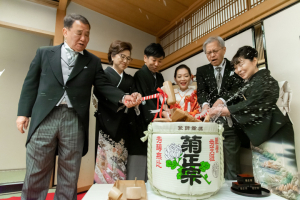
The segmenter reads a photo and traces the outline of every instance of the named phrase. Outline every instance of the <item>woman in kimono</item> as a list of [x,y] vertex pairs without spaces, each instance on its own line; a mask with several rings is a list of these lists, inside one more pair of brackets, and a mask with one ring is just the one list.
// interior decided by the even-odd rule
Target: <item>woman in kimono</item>
[[176,101],[175,105],[170,106],[171,110],[173,108],[178,108],[191,113],[194,115],[199,112],[199,106],[197,100],[197,91],[191,86],[192,82],[192,76],[191,71],[189,67],[183,64],[178,66],[175,70],[174,77],[174,79],[176,83],[179,87],[178,89],[174,89]]
[[[128,137],[128,127],[134,113],[133,108],[128,109],[121,104],[117,112],[115,114],[111,109],[114,105],[110,102],[96,90],[94,90],[94,94],[98,100],[98,109],[95,114],[96,120],[96,164],[95,168],[94,181],[101,184],[111,184],[118,180],[126,180],[126,168],[128,153],[127,149]],[[112,43],[109,48],[108,57],[109,62],[113,67],[107,67],[104,71],[106,75],[112,84],[128,94],[136,93],[135,83],[133,77],[125,73],[124,71],[128,66],[131,60],[131,53],[132,47],[130,43],[117,40]]]
[[[249,46],[244,46],[239,49],[231,61],[234,67],[235,72],[246,81],[241,90],[234,92],[229,99],[225,99],[226,102],[233,101],[234,105],[223,107],[222,106],[214,107],[210,110],[210,115],[221,113],[221,116],[231,116],[235,124],[241,128],[249,139],[251,143],[253,158],[252,162],[254,175],[255,179],[264,187],[271,189],[273,193],[275,193],[289,199],[295,199],[299,191],[299,179],[296,162],[293,127],[288,115],[284,116],[277,106],[276,103],[279,96],[279,89],[278,82],[270,75],[270,71],[266,69],[257,69],[257,51],[253,48]],[[222,104],[222,100],[218,100],[214,105]]]

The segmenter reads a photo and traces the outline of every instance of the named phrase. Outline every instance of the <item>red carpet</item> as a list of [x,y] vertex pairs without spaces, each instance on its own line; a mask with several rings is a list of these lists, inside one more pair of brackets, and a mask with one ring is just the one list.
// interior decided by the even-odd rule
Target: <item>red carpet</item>
[[[53,200],[54,196],[54,193],[48,193],[46,199],[47,200]],[[9,197],[11,198],[4,199],[0,199],[1,200],[19,200],[22,198],[20,197]],[[77,200],[81,200],[84,196],[86,193],[81,193],[77,195]]]

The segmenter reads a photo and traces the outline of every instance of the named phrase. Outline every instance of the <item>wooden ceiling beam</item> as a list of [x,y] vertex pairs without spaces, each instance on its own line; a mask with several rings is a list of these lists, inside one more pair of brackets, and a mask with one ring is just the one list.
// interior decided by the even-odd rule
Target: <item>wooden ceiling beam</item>
[[260,4],[246,12],[229,22],[219,28],[218,28],[206,35],[194,42],[173,53],[165,58],[162,65],[160,70],[163,70],[191,56],[199,52],[203,49],[203,43],[211,36],[215,36],[217,35],[225,39],[226,38],[254,24],[265,18],[298,1],[299,0],[289,0],[285,1],[279,0],[266,1]]
[[163,35],[171,29],[179,22],[190,14],[196,9],[203,5],[210,0],[198,0],[195,2],[186,10],[179,15],[166,26],[162,29],[156,33],[157,38],[158,37],[161,37]]
[[59,2],[58,9],[61,10],[66,10],[67,6],[68,0],[59,0]]
[[43,36],[51,38],[53,38],[55,33],[54,32],[46,31],[38,29],[25,26],[24,26],[17,24],[7,22],[3,21],[0,21],[0,27],[2,27],[16,30],[21,31],[27,32],[40,35]]
[[26,0],[28,1],[40,4],[45,6],[54,7],[52,8],[57,8],[59,3],[55,1],[49,0]]

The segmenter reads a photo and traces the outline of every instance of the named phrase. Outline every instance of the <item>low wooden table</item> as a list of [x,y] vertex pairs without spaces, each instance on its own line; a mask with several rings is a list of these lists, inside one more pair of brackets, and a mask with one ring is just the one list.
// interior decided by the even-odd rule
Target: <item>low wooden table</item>
[[[84,197],[83,200],[108,200],[108,194],[113,185],[114,184],[94,184],[89,190]],[[252,197],[248,197],[235,194],[230,191],[230,187],[231,187],[233,181],[225,181],[225,182],[219,192],[215,195],[209,198],[209,200],[232,200],[236,199],[239,200],[249,200],[254,198]],[[148,200],[166,200],[171,198],[169,198],[163,197],[155,194],[151,188],[150,184],[146,183],[147,192],[148,198]],[[285,200],[285,199],[281,197],[274,194],[272,194],[268,197],[264,197],[263,199],[270,200]]]

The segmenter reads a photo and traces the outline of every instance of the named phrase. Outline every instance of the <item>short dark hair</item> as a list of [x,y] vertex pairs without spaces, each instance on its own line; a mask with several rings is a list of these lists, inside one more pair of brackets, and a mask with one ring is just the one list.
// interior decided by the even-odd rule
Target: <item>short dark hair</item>
[[113,57],[119,53],[126,50],[130,51],[131,54],[132,47],[131,43],[127,42],[125,42],[118,40],[114,40],[116,41],[112,42],[109,48],[108,55],[109,64],[113,64],[113,62],[111,58],[112,57]]
[[74,21],[78,20],[84,24],[85,24],[89,25],[89,29],[91,29],[91,27],[89,22],[84,16],[74,13],[73,13],[66,15],[64,18],[64,27],[69,29],[73,27],[72,26],[74,22]]
[[158,58],[162,57],[163,55],[163,59],[165,57],[165,53],[162,46],[158,43],[152,43],[146,47],[144,51],[144,55],[146,55],[148,57],[152,56]]
[[186,65],[184,64],[179,65],[175,70],[174,77],[175,79],[177,75],[177,71],[180,69],[184,69],[183,68],[187,70],[190,76],[192,75],[191,72],[190,68]]
[[240,48],[239,48],[237,52],[232,59],[231,63],[233,68],[235,64],[236,65],[240,63],[239,57],[240,58],[242,58],[247,59],[251,61],[253,61],[253,59],[258,57],[258,53],[256,49],[250,46],[244,46]]

